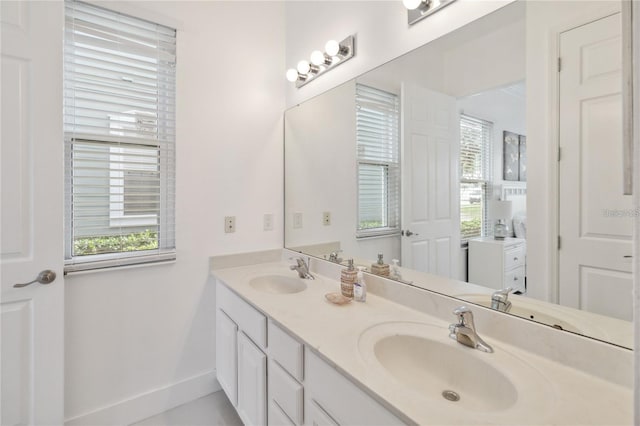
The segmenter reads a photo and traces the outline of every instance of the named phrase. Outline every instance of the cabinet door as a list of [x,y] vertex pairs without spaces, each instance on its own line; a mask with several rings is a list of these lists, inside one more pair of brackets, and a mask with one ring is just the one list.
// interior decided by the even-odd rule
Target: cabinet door
[[266,425],[266,404],[267,400],[266,385],[266,356],[241,330],[238,334],[237,346],[238,350],[238,389],[237,410],[241,419],[246,426],[255,425]]
[[222,311],[218,309],[216,312],[216,319],[217,323],[216,330],[216,370],[217,378],[222,388],[233,405],[237,406],[237,362],[238,358],[237,353],[238,343],[237,345],[238,328],[236,324]]

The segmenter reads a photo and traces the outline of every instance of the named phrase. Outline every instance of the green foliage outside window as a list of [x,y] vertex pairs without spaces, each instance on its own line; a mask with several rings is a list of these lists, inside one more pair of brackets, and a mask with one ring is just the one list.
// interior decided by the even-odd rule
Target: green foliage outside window
[[124,235],[108,236],[100,236],[77,238],[74,241],[74,255],[78,256],[99,254],[127,252],[158,249],[158,236],[156,231],[144,230],[146,231]]

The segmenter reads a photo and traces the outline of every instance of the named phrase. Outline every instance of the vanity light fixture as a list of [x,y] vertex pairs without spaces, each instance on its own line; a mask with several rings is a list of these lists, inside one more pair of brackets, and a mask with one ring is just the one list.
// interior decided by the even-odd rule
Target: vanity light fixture
[[403,4],[408,10],[408,24],[412,25],[450,4],[456,0],[403,0]]
[[287,69],[286,76],[287,80],[296,83],[296,87],[299,88],[326,72],[330,70],[352,58],[355,54],[355,36],[351,35],[340,42],[333,40],[329,40],[325,45],[324,51],[316,50],[311,53],[310,61],[304,60],[299,61],[296,68]]

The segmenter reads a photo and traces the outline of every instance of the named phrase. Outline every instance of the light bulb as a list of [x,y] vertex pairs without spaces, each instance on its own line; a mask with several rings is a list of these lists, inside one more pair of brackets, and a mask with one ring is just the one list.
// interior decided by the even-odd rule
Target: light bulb
[[298,72],[296,69],[290,68],[292,69],[287,70],[286,75],[287,80],[291,82],[295,82],[298,78]]
[[421,5],[422,1],[423,0],[403,0],[403,5],[409,10],[413,10],[417,8]]
[[297,71],[301,74],[305,74],[309,73],[310,69],[310,63],[305,60],[301,60],[303,61],[298,62],[297,67]]
[[325,51],[328,55],[332,57],[337,55],[340,49],[340,46],[338,42],[334,40],[330,40],[326,43],[325,47]]
[[325,63],[325,57],[324,53],[318,50],[316,50],[312,52],[310,59],[312,64],[313,64],[317,66],[321,65]]

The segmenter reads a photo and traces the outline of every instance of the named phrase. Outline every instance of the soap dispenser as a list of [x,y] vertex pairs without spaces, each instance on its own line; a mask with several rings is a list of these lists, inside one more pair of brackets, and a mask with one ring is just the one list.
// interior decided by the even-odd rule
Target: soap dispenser
[[357,273],[354,267],[354,263],[353,259],[348,259],[348,264],[347,268],[341,270],[341,291],[342,295],[346,297],[353,298],[354,294],[353,291],[354,287],[354,283],[357,277]]
[[390,278],[397,280],[402,280],[402,278],[399,267],[399,260],[397,259],[392,259],[392,262],[390,274]]
[[383,258],[383,254],[378,254],[378,259],[377,263],[372,264],[371,268],[371,272],[374,274],[387,277],[390,275],[390,269],[389,265],[384,263]]
[[366,284],[364,278],[363,272],[364,268],[363,266],[358,266],[357,276],[353,288],[353,295],[355,301],[362,302],[366,302]]

